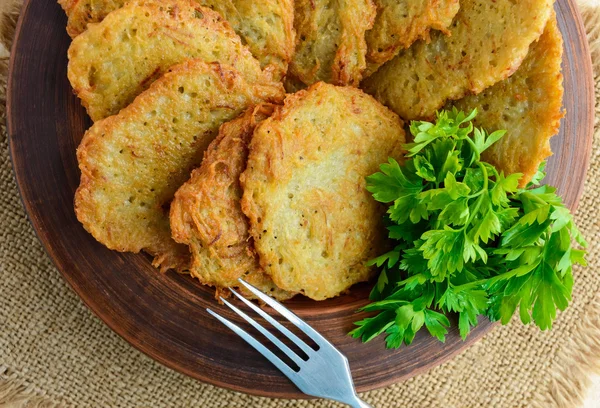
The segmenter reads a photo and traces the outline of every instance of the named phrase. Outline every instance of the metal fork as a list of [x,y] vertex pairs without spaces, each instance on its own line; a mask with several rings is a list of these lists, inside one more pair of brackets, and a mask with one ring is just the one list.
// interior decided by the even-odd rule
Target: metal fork
[[326,339],[305,322],[280,303],[240,278],[239,282],[258,298],[278,312],[303,332],[318,345],[318,350],[314,349],[260,308],[231,288],[230,291],[245,304],[268,322],[291,341],[308,356],[306,360],[296,353],[251,317],[225,299],[221,297],[221,301],[256,329],[268,339],[292,361],[296,364],[299,370],[295,370],[278,357],[252,336],[232,322],[208,308],[207,311],[226,326],[237,334],[265,357],[285,375],[304,393],[311,396],[335,400],[349,405],[355,408],[372,408],[357,396],[353,383],[347,358]]

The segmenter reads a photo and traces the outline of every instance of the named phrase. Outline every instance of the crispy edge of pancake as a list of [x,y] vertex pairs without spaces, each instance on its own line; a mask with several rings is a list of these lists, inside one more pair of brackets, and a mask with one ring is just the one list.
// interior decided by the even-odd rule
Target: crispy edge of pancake
[[[66,30],[70,37],[73,38],[86,31],[88,24],[96,23],[101,21],[111,12],[122,7],[126,0],[58,0],[58,2],[66,13],[68,20]],[[89,3],[94,3],[94,7]]]
[[[171,268],[181,271],[189,268],[189,252],[187,247],[172,241],[168,217],[163,206],[168,206],[178,188],[188,179],[190,170],[199,165],[205,149],[217,134],[220,125],[242,113],[247,107],[264,101],[277,102],[283,98],[284,92],[280,83],[256,84],[248,83],[242,75],[232,67],[195,59],[174,67],[118,114],[97,122],[86,133],[77,151],[81,180],[75,196],[75,212],[80,222],[98,241],[109,248],[124,252],[138,252],[143,249],[155,257],[154,264],[164,270]],[[207,82],[211,86],[203,88]]]
[[232,65],[248,79],[254,82],[269,82],[272,78],[261,70],[260,65],[231,27],[220,14],[208,8],[199,6],[194,0],[132,0],[123,7],[110,13],[102,22],[88,26],[88,30],[75,38],[68,50],[68,77],[73,89],[87,110],[90,117],[95,121],[117,113],[126,106],[172,66],[191,58],[202,58],[206,61]]
[[[484,0],[461,0],[459,11],[449,29],[449,37],[440,32],[431,33],[431,42],[418,41],[385,64],[376,72],[362,82],[361,87],[406,120],[423,119],[432,119],[436,111],[448,101],[460,99],[470,93],[476,94],[513,74],[519,67],[526,56],[530,45],[540,37],[552,11],[553,0],[498,0],[491,2]],[[478,35],[476,27],[482,28],[490,38]],[[506,18],[517,19],[519,23],[507,23]],[[494,9],[497,15],[490,16],[489,9]]]
[[386,238],[381,220],[386,208],[373,200],[366,188],[365,177],[377,171],[380,164],[390,156],[402,159],[402,145],[405,140],[401,119],[371,97],[352,87],[338,87],[320,82],[303,91],[287,96],[284,107],[278,107],[272,116],[257,127],[251,143],[247,168],[240,178],[244,192],[241,208],[250,221],[250,230],[262,266],[280,288],[301,293],[315,300],[321,300],[342,294],[353,284],[370,279],[376,270],[364,264],[384,247]]
[[376,13],[376,8],[372,0],[340,0],[338,5],[335,9],[331,4],[337,5],[333,0],[296,0],[295,6],[296,52],[290,64],[288,75],[305,84],[310,85],[319,81],[323,81],[337,85],[347,85],[358,86],[362,78],[362,73],[366,67],[366,55],[367,49],[365,34],[373,25]]
[[228,287],[240,288],[247,297],[252,294],[236,281],[241,278],[279,300],[290,299],[294,294],[279,289],[268,275],[261,269],[248,228],[248,221],[241,209],[240,201],[243,193],[239,180],[240,174],[245,170],[249,144],[256,126],[273,113],[274,105],[262,104],[248,110],[240,117],[222,125],[218,136],[209,146],[205,152],[201,166],[193,171],[190,179],[178,189],[171,204],[170,221],[172,236],[175,241],[189,246],[192,258],[190,274],[202,283],[217,288],[216,296],[226,296],[229,292]]
[[[364,73],[365,78],[375,72],[378,68],[398,54],[401,49],[410,47],[418,39],[429,41],[429,34],[432,29],[440,31],[447,35],[449,34],[448,28],[459,9],[459,0],[375,0],[377,8],[377,15],[373,27],[366,33],[367,51],[367,67]],[[397,18],[398,12],[407,13],[401,18]],[[412,7],[416,8],[420,6],[420,9],[412,10],[406,10]]]
[[[294,13],[293,0],[195,0],[199,5],[211,8],[222,15],[231,25],[237,34],[242,37],[252,53],[259,61],[262,68],[272,73],[273,79],[281,79],[287,71],[288,64],[293,56],[295,44],[295,32],[293,27]],[[99,23],[111,12],[124,6],[126,0],[95,0],[93,8],[90,4],[91,0],[58,0],[68,17],[67,32],[73,38],[86,31],[88,24]]]
[[537,42],[533,43],[526,58],[519,69],[512,76],[477,95],[468,96],[454,104],[457,108],[467,111],[477,108],[479,113],[474,122],[490,132],[501,129],[507,130],[507,134],[483,153],[482,158],[506,174],[523,173],[519,186],[524,187],[533,177],[542,161],[551,155],[550,138],[558,133],[561,119],[565,114],[562,110],[563,80],[561,69],[563,43],[554,12],[547,24],[544,32]]

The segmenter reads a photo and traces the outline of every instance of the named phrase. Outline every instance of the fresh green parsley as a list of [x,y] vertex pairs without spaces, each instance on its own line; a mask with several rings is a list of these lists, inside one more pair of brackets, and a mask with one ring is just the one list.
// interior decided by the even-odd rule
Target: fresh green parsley
[[474,126],[472,121],[477,114],[476,110],[467,115],[455,110],[438,112],[436,123],[413,121],[409,127],[415,142],[406,145],[407,159],[403,165],[392,159],[380,166],[381,171],[367,178],[367,188],[376,200],[389,205],[385,220],[394,248],[369,263],[381,268],[380,276],[370,295],[371,303],[360,310],[378,313],[355,323],[357,327],[349,334],[366,342],[384,333],[388,348],[397,348],[404,344],[409,345],[419,330],[425,327],[432,336],[444,342],[450,322],[447,315],[457,314],[460,333],[464,340],[481,316],[507,324],[517,309],[524,325],[533,322],[543,330],[550,329],[558,310],[564,310],[570,301],[573,283],[572,268],[574,264],[585,265],[584,250],[572,247],[572,239],[585,248],[587,244],[575,225],[569,211],[555,193],[556,188],[539,184],[544,177],[543,165],[526,188],[518,188],[521,174],[504,175],[492,165],[481,160],[481,154],[504,135],[505,131],[487,132]]

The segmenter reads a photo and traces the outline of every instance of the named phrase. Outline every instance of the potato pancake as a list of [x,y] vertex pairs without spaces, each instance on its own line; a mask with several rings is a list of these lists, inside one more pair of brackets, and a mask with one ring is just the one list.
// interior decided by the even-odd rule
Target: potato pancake
[[272,72],[274,78],[279,80],[287,73],[288,65],[293,56],[295,44],[295,34],[293,26],[294,18],[294,0],[196,0],[202,5],[213,9],[223,15],[260,63],[261,67]]
[[366,66],[366,47],[365,32],[372,27],[377,9],[371,0],[296,0],[295,5],[296,52],[291,62],[288,75],[308,86],[319,81],[323,81],[337,85],[349,85],[358,86],[362,77],[362,73]]
[[439,30],[447,34],[447,30],[459,9],[459,0],[374,0],[377,7],[377,15],[372,29],[366,32],[366,39],[368,48],[367,55],[367,68],[363,77],[368,77],[382,65],[393,58],[402,49],[407,48],[418,39],[429,39],[429,33],[431,29]]
[[431,119],[436,111],[448,100],[456,100],[470,93],[477,93],[508,77],[516,71],[527,54],[530,45],[541,35],[552,11],[553,0],[460,0],[460,9],[449,29],[449,36],[439,32],[432,33],[430,42],[418,41],[386,64],[363,82],[362,88],[405,119]]
[[95,121],[117,113],[148,87],[170,67],[191,58],[201,58],[207,62],[217,62],[232,66],[251,82],[270,81],[261,70],[259,63],[242,43],[239,37],[217,12],[199,6],[191,0],[134,0],[122,8],[112,12],[100,23],[90,26],[88,30],[74,39],[69,50],[68,76],[74,90],[81,99],[91,118]]
[[[228,22],[258,60],[262,67],[271,71],[276,79],[281,79],[287,71],[288,64],[292,57],[294,50],[294,37],[293,22],[294,10],[293,0],[194,0],[197,4],[208,7],[220,13]],[[58,0],[68,16],[67,32],[73,38],[85,31],[89,23],[96,23],[102,21],[111,12],[124,6],[126,0]]]
[[[280,300],[286,300],[294,295],[279,289],[261,268],[254,250],[254,246],[248,232],[248,220],[242,212],[240,202],[243,193],[239,181],[240,174],[245,170],[248,154],[248,147],[256,125],[271,115],[273,111],[273,105],[263,104],[249,110],[242,116],[221,126],[218,137],[207,148],[202,165],[192,173],[191,179],[179,188],[171,205],[170,222],[172,237],[178,242],[189,246],[192,258],[190,273],[204,284],[217,287],[217,295],[227,295],[226,287],[239,287],[237,279],[241,277],[261,290]],[[252,294],[243,289],[245,295]]]
[[68,19],[67,26],[67,32],[72,39],[85,31],[89,23],[96,23],[101,21],[111,12],[124,6],[126,0],[58,0],[58,2],[66,13]]
[[277,107],[273,115],[257,126],[251,142],[247,167],[240,179],[244,192],[241,208],[250,220],[250,230],[261,265],[279,287],[290,292],[298,292],[318,301],[338,295],[355,283],[368,280],[377,271],[364,263],[380,252],[386,241],[386,231],[381,221],[386,208],[375,201],[367,190],[365,177],[377,171],[380,164],[390,157],[401,159],[405,136],[401,120],[391,111],[358,89],[350,87],[338,87],[320,82],[303,91],[287,96],[284,107]]
[[170,268],[184,270],[189,267],[189,252],[187,247],[172,240],[169,224],[169,205],[176,191],[189,177],[191,170],[200,164],[204,151],[217,134],[221,124],[235,118],[249,107],[262,102],[280,101],[283,97],[283,89],[280,83],[255,84],[245,79],[243,75],[232,67],[197,59],[188,61],[173,68],[118,114],[95,123],[86,133],[77,151],[77,156],[81,173],[81,182],[75,197],[75,208],[78,219],[97,240],[109,248],[121,251],[138,252],[143,249],[155,257],[154,264],[164,270]]
[[483,158],[506,174],[519,172],[525,174],[520,182],[521,186],[526,185],[536,172],[541,162],[551,155],[550,138],[558,133],[561,118],[565,114],[561,111],[563,90],[561,67],[563,41],[557,25],[556,16],[552,16],[539,40],[531,45],[529,53],[519,69],[512,76],[477,95],[467,97],[453,104],[459,109],[467,111],[477,108],[479,112],[475,120],[475,124],[491,132],[500,129],[507,129],[507,134],[483,153]]

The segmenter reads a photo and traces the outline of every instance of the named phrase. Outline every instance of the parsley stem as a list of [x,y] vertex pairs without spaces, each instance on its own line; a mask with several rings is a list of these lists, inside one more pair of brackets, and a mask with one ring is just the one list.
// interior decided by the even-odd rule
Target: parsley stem
[[455,291],[461,291],[484,284],[485,283],[490,279],[488,278],[484,279],[483,279],[466,283],[461,285],[454,285],[453,288]]
[[483,191],[488,189],[488,173],[485,165],[481,162],[477,162],[477,165],[481,168],[483,175],[484,184],[482,190]]
[[[475,152],[479,152],[479,148],[475,145],[474,141],[469,137],[467,137],[461,140],[466,140],[473,150]],[[479,157],[478,157],[476,161],[479,162]],[[479,154],[477,155],[479,156]]]
[[[477,165],[481,168],[483,175],[484,183],[482,188],[480,191],[473,195],[474,198],[479,196],[488,190],[488,175],[487,171],[485,167],[481,162],[477,162]],[[469,218],[461,230],[465,231],[470,224],[473,219],[477,214],[481,205],[482,201],[480,198],[476,202],[474,210],[470,214]],[[471,196],[467,198],[472,198]]]
[[480,190],[476,193],[466,196],[467,199],[470,199],[475,198],[481,195],[484,191],[483,189],[481,190]]
[[484,193],[484,192],[488,190],[488,174],[486,169],[484,165],[480,162],[477,163],[481,169],[483,174],[484,184],[481,190],[478,191],[478,192],[471,195],[467,196],[468,199],[477,197]]
[[489,169],[494,173],[495,179],[497,182],[500,176],[497,170],[494,166],[490,165],[489,164],[489,163],[484,162],[483,161],[484,165],[488,165]]

